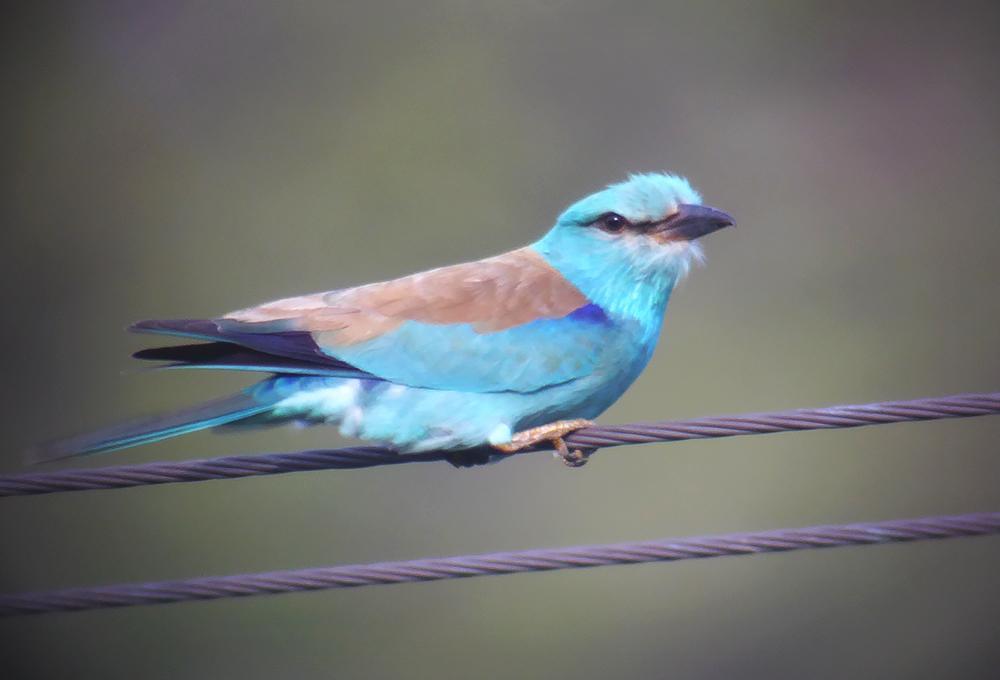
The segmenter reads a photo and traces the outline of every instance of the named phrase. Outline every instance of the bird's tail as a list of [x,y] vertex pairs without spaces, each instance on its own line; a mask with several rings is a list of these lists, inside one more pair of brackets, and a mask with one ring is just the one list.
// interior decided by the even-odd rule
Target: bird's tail
[[108,452],[154,442],[202,430],[231,424],[267,413],[274,405],[274,400],[263,400],[248,393],[240,393],[164,415],[149,417],[106,428],[98,431],[53,442],[36,448],[28,453],[29,460],[35,463],[82,455]]

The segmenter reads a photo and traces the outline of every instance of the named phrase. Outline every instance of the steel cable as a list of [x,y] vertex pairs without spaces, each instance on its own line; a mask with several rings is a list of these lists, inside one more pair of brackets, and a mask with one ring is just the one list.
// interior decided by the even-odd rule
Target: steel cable
[[833,547],[950,538],[1000,533],[1000,512],[968,514],[811,527],[634,542],[519,551],[290,570],[143,583],[0,595],[0,617],[63,611],[75,611],[329,589],[602,566],[691,559]]
[[[330,469],[349,469],[445,460],[461,466],[485,462],[495,451],[488,449],[465,451],[434,451],[415,454],[401,454],[386,447],[366,446],[337,449],[231,456],[182,461],[154,463],[9,475],[0,475],[0,496],[13,496],[235,478]],[[703,417],[694,419],[591,427],[574,432],[565,438],[571,448],[596,449],[625,445],[782,432],[856,427],[879,424],[977,416],[1000,413],[1000,392],[960,394],[942,397],[728,416]]]

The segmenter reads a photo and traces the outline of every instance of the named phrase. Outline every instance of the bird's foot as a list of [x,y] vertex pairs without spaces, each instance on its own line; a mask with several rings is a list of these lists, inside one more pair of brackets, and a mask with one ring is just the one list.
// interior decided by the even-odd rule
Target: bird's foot
[[594,425],[593,421],[582,419],[574,419],[553,422],[545,425],[518,432],[513,435],[510,442],[502,444],[494,444],[493,447],[505,453],[515,453],[543,442],[550,442],[555,449],[555,453],[568,467],[580,467],[586,463],[591,452],[578,449],[570,451],[563,438],[569,433]]

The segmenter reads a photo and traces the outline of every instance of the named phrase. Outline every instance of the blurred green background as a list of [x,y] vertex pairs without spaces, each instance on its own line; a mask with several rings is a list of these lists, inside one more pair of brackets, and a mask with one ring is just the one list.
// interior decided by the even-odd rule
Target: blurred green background
[[[139,318],[212,315],[275,297],[355,284],[500,252],[535,239],[567,203],[632,171],[669,170],[687,175],[710,203],[734,213],[740,225],[705,241],[709,262],[675,293],[659,352],[639,382],[601,419],[608,423],[1000,389],[1000,87],[1000,16],[994,3],[582,2],[229,2],[84,2],[37,5],[5,17],[8,185],[0,247],[6,320],[3,336],[3,472],[21,471],[20,451],[34,442],[225,392],[245,382],[236,376],[143,374],[127,356],[143,343],[121,329]],[[977,539],[507,577],[8,620],[0,622],[5,678],[624,677],[721,678],[994,678],[1000,658],[1000,538]],[[569,471],[541,454],[469,471],[438,464],[4,500],[0,512],[4,591],[1000,509],[1000,418],[636,447],[600,454],[585,469]],[[84,461],[96,465],[343,444],[332,430],[284,430],[227,436],[206,434]]]

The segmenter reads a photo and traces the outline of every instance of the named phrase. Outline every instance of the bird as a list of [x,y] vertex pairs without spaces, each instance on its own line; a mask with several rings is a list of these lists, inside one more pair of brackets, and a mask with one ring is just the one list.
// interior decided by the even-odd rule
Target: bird
[[388,281],[281,299],[210,318],[137,321],[130,331],[183,338],[186,343],[143,349],[132,356],[160,363],[158,368],[242,371],[269,374],[241,392],[169,414],[142,419],[48,444],[35,451],[35,461],[119,450],[211,428],[227,430],[291,423],[336,425],[342,435],[388,445],[403,454],[434,450],[459,451],[486,447],[496,457],[548,443],[568,466],[583,465],[589,452],[569,451],[563,437],[588,425],[620,397],[648,365],[657,344],[667,304],[675,286],[703,256],[697,239],[735,223],[728,213],[703,205],[700,194],[680,175],[644,172],[610,185],[568,206],[544,235],[530,245],[478,261],[442,267]]

